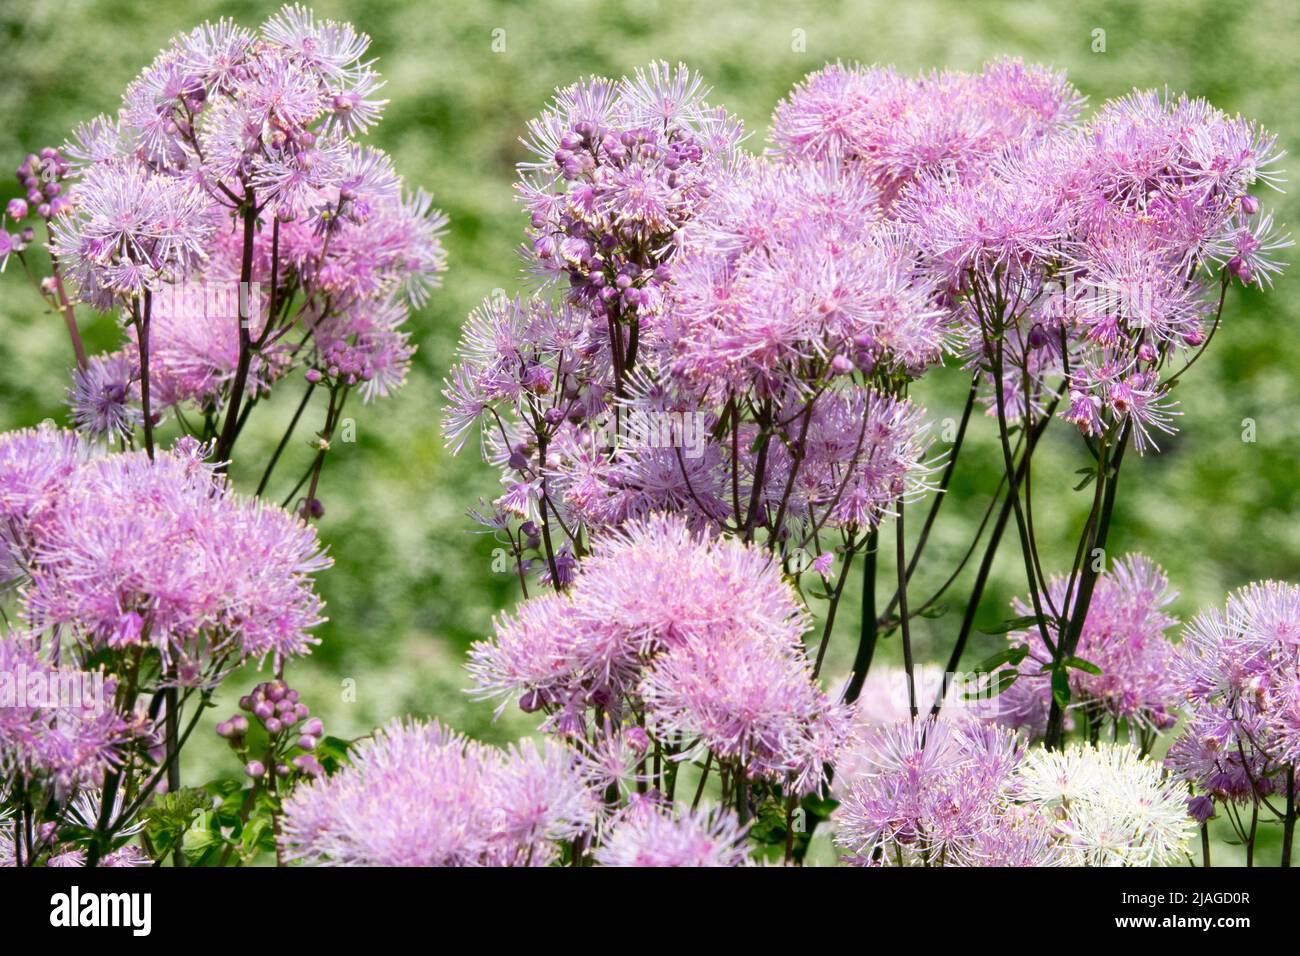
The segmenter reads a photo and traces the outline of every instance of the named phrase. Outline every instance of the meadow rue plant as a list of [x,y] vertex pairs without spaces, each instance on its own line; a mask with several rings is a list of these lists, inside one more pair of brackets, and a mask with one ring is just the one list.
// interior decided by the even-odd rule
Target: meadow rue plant
[[[50,235],[51,275],[37,284],[50,306],[65,316],[79,363],[70,396],[74,423],[88,435],[129,441],[138,424],[150,449],[152,428],[165,408],[202,417],[184,430],[216,440],[215,460],[224,467],[247,414],[276,383],[301,368],[310,386],[329,391],[332,410],[355,390],[367,401],[388,394],[404,381],[413,347],[402,328],[410,308],[423,305],[446,262],[439,239],[445,221],[424,192],[406,190],[387,155],[360,139],[382,116],[381,81],[365,56],[370,39],[347,24],[317,20],[308,9],[287,5],[255,34],[226,19],[176,37],[128,87],[118,111],[79,126],[65,146],[30,155],[17,171],[32,204],[9,209],[43,221]],[[84,354],[73,308],[77,302],[120,314],[128,339],[121,352],[97,358]]]
[[1300,656],[1300,587],[1271,581],[1252,584],[1230,595],[1224,609],[1209,608],[1188,625],[1175,664],[1175,685],[1189,715],[1183,731],[1168,750],[1167,762],[1177,776],[1194,786],[1191,812],[1203,824],[1221,807],[1247,849],[1248,859],[1253,860],[1261,814],[1283,822],[1283,855],[1290,856],[1296,823],[1296,764],[1300,754]]
[[[401,386],[415,349],[403,327],[411,309],[424,305],[445,263],[440,237],[445,221],[421,190],[407,190],[386,154],[363,141],[384,110],[367,35],[293,4],[253,32],[225,19],[177,36],[127,88],[118,109],[79,126],[64,145],[30,154],[16,169],[24,195],[8,203],[2,255],[27,271],[46,305],[66,323],[75,362],[67,388],[69,431],[48,424],[0,435],[0,583],[9,609],[0,648],[0,788],[6,823],[0,855],[14,866],[246,862],[275,849],[283,799],[295,783],[334,768],[347,745],[332,740],[283,678],[287,662],[310,651],[324,616],[314,577],[331,565],[310,522],[322,516],[320,475],[345,402],[354,393],[369,402]],[[216,728],[246,764],[246,780],[182,786],[179,757],[219,686],[246,662],[275,674],[244,698],[257,726],[240,713]],[[297,411],[268,461],[252,496],[236,488],[227,474],[249,416],[269,395],[295,377],[305,381]],[[325,408],[310,468],[278,505],[269,501],[276,466],[313,401]],[[81,336],[81,305],[119,318],[123,344],[112,352],[88,355]],[[37,251],[39,229],[49,258]]]
[[[524,130],[516,190],[524,212],[525,292],[492,295],[470,314],[444,388],[443,435],[457,454],[472,442],[501,478],[501,495],[470,512],[507,554],[521,597],[468,652],[468,695],[534,716],[538,739],[493,748],[433,720],[395,719],[359,742],[333,739],[284,672],[324,617],[314,578],[331,564],[315,534],[322,469],[348,397],[383,398],[403,383],[414,347],[403,326],[439,278],[443,219],[363,137],[384,109],[365,34],[291,5],[253,33],[223,19],[176,38],[127,89],[120,109],[23,161],[0,254],[18,260],[69,332],[77,365],[67,386],[69,430],[47,425],[0,436],[0,578],[17,612],[0,641],[0,774],[0,862],[19,865],[245,864],[376,866],[735,866],[806,861],[819,827],[843,863],[861,866],[1165,866],[1187,863],[1198,823],[1209,865],[1208,819],[1222,811],[1253,858],[1260,817],[1278,817],[1290,865],[1300,739],[1300,590],[1278,581],[1247,586],[1172,638],[1174,589],[1154,555],[1107,556],[1123,464],[1177,440],[1177,389],[1220,329],[1234,283],[1268,290],[1289,242],[1255,192],[1281,183],[1274,137],[1195,98],[1136,91],[1089,112],[1064,74],[1012,60],[909,78],[886,66],[827,65],[777,104],[766,149],[751,145],[691,69],[657,62],[618,80],[591,77],[563,89]],[[995,489],[969,546],[934,593],[919,594],[913,582],[972,428],[996,439]],[[214,729],[242,767],[242,778],[184,788],[177,757],[218,685],[249,661],[270,671]],[[1072,564],[1046,576],[1034,503],[1035,458],[1077,452],[1080,528],[1067,528]],[[249,415],[299,374],[306,385],[289,427],[249,496],[227,474]],[[963,664],[992,566],[1012,525],[1025,580],[996,655]],[[326,405],[310,468],[279,505],[265,501],[282,454],[315,397]],[[916,400],[924,381],[956,376],[968,397],[951,435]],[[86,355],[75,310],[80,303],[121,317],[121,348]],[[950,651],[944,664],[916,660],[911,626],[931,618]],[[863,582],[858,634],[836,638],[836,616],[851,575]],[[976,570],[957,621],[942,602],[969,563]],[[843,675],[823,674],[830,642],[852,640]],[[902,667],[876,661],[879,642],[897,637]],[[40,688],[90,688],[91,709]],[[38,277],[36,226],[48,237],[50,274]],[[1069,443],[1040,442],[1055,421]]]
[[[482,457],[500,471],[503,494],[471,512],[511,557],[525,601],[470,651],[471,694],[538,714],[540,731],[587,759],[598,803],[587,830],[562,851],[569,864],[801,862],[816,824],[829,819],[846,861],[866,865],[1167,865],[1185,862],[1196,813],[1179,770],[1149,756],[1186,706],[1168,606],[1177,594],[1156,561],[1139,554],[1112,561],[1106,549],[1125,452],[1154,453],[1177,432],[1176,388],[1219,330],[1233,282],[1267,288],[1288,242],[1252,190],[1280,183],[1274,137],[1191,97],[1135,92],[1085,115],[1084,100],[1059,72],[999,59],[977,73],[935,72],[910,79],[889,68],[831,65],[807,78],[776,108],[769,149],[751,152],[688,68],[656,64],[618,81],[591,79],[564,90],[528,131],[520,188],[529,218],[525,259],[544,284],[514,298],[499,294],[470,316],[446,389],[445,436],[459,452],[478,425]],[[978,406],[997,440],[1001,481],[964,556],[936,594],[908,594]],[[1058,419],[1079,436],[1082,511],[1073,566],[1049,579],[1040,556],[1031,467],[1045,429]],[[1028,592],[1004,627],[1008,645],[954,688],[993,561],[1013,521]],[[945,592],[975,560],[978,569],[945,666],[922,666],[913,655],[910,623],[920,615],[943,620]],[[864,583],[864,614],[850,673],[830,689],[821,673],[846,581],[857,563]],[[944,454],[911,386],[930,375],[965,376],[968,400]],[[1275,788],[1291,755],[1278,729],[1275,755],[1252,776]],[[898,635],[904,667],[872,671],[878,641]],[[897,580],[877,580],[879,550],[889,540]],[[926,503],[919,531],[907,536],[906,512]],[[1083,790],[1057,794],[1052,785],[1086,778]],[[1285,715],[1287,689],[1267,697]]]

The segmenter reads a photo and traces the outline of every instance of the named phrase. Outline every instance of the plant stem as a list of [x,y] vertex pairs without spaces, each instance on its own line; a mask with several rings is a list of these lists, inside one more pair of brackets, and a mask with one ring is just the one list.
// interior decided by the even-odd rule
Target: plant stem
[[705,786],[709,773],[712,764],[713,756],[712,750],[709,750],[706,756],[706,760],[701,775],[691,806],[692,810],[697,808],[704,792]]
[[863,606],[859,644],[853,665],[852,675],[844,697],[845,703],[854,703],[860,694],[873,658],[878,635],[875,593],[877,565],[878,530],[874,528],[868,534],[864,551]]
[[1280,866],[1284,868],[1291,868],[1292,858],[1292,851],[1296,822],[1295,765],[1288,766],[1286,783],[1287,789],[1286,810],[1284,820],[1281,861]]
[[252,272],[257,213],[252,189],[247,189],[243,217],[243,244],[240,276],[239,313],[239,352],[235,376],[231,386],[226,417],[214,456],[217,468],[224,470],[235,441],[242,403],[252,356],[251,326],[252,318],[249,314],[251,299],[249,292]]
[[802,421],[797,442],[793,451],[789,474],[774,522],[770,528],[769,548],[774,550],[779,543],[789,500],[806,453],[807,440],[814,404],[821,392],[817,392],[808,402],[802,414]]
[[764,412],[759,419],[760,431],[758,436],[752,488],[745,519],[742,530],[746,542],[752,541],[761,506],[766,477],[766,465],[768,457],[771,436],[770,425],[770,414]]
[[[906,582],[910,580],[917,566],[940,508],[945,499],[964,439],[976,396],[978,379],[972,377],[972,382],[952,448],[938,487],[906,569]],[[887,617],[898,607],[899,593],[895,592],[882,612],[882,616]]]
[[545,473],[548,444],[544,432],[538,430],[538,453],[541,472],[542,491],[539,506],[544,551],[551,578],[552,590],[558,593],[565,589],[560,576],[550,526],[548,504],[547,481]]
[[819,646],[813,673],[814,679],[819,675],[833,630],[842,594],[857,550],[851,540],[845,551],[844,565],[839,576],[828,607],[826,620],[823,630],[821,642]]
[[[177,689],[173,684],[164,691],[165,706],[165,742],[166,748],[168,792],[175,795],[181,788],[181,772],[179,756],[180,747],[179,732],[179,705]],[[173,866],[184,867],[185,861],[181,848],[178,844],[173,853]]]
[[[1074,655],[1101,571],[1096,560],[1092,558],[1096,551],[1105,549],[1114,507],[1120,467],[1128,444],[1129,430],[1127,424],[1122,427],[1117,447],[1105,470],[1106,487],[1090,545],[1083,553],[1083,565],[1079,579],[1079,590],[1073,607],[1068,609],[1069,617],[1067,627],[1055,650],[1054,660],[1058,664]],[[1043,745],[1049,749],[1060,749],[1063,743],[1064,729],[1064,712],[1053,693]]]
[[320,434],[318,451],[313,463],[308,491],[304,504],[303,512],[305,520],[311,521],[312,506],[315,501],[320,477],[325,457],[331,446],[331,439],[347,397],[346,385],[341,392],[335,388],[331,390],[325,425]]
[[150,333],[152,306],[152,292],[146,288],[143,294],[143,311],[133,302],[133,310],[135,314],[140,357],[141,377],[141,394],[144,440],[146,451],[150,460],[154,460],[153,419],[151,401],[150,362]]
[[[1036,568],[1036,546],[1030,535],[1024,512],[1021,505],[1018,487],[1009,487],[1008,495],[1013,507],[1031,599],[1039,631],[1045,647],[1052,647],[1053,643],[1048,636],[1047,625],[1040,598]],[[1002,329],[997,329],[996,347],[990,350],[994,353],[994,385],[999,437],[1008,483],[1012,484],[1017,471],[1014,463],[1009,437],[1004,390],[1002,386],[1004,367],[1004,339]],[[986,352],[990,351],[986,333]]]
[[315,383],[309,383],[307,388],[286,430],[268,463],[255,493],[258,498],[262,495],[278,462],[290,439],[316,387]]
[[1247,840],[1246,841],[1247,867],[1254,867],[1254,852],[1258,827],[1259,807],[1258,802],[1255,802],[1252,807],[1251,822]]
[[749,821],[749,783],[745,768],[738,764],[736,773],[737,781],[737,808],[739,821],[742,826]]
[[69,334],[75,357],[79,368],[84,370],[87,365],[87,357],[82,339],[80,335],[73,308],[67,296],[61,273],[58,266],[57,260],[51,257],[51,273],[56,294]]
[[913,721],[918,717],[918,711],[915,681],[915,672],[910,631],[910,620],[907,601],[907,583],[904,512],[905,508],[903,498],[897,500],[896,535],[896,558],[898,578],[898,602],[904,662],[908,683],[909,708]]
[[[1019,466],[1009,485],[1009,489],[990,534],[966,607],[958,636],[946,665],[945,674],[954,674],[959,666],[971,633],[982,595],[987,583],[1002,538],[1012,510],[1012,496],[1016,493],[1026,467],[1028,458],[1033,454],[1038,441],[1050,422],[1055,406],[1054,401],[1045,416],[1029,433]],[[943,687],[931,710],[931,717],[937,717],[943,705]]]

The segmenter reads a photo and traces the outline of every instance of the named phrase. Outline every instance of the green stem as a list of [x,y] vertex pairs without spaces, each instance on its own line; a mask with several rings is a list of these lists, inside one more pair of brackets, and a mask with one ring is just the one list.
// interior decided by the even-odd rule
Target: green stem
[[1292,851],[1296,821],[1295,767],[1292,765],[1287,768],[1287,777],[1286,810],[1284,820],[1281,862],[1280,866],[1284,868],[1292,867]]
[[863,605],[860,638],[850,681],[844,697],[846,703],[854,703],[860,694],[873,658],[878,635],[875,593],[876,589],[878,530],[873,528],[868,534],[864,552]]
[[225,469],[237,435],[241,408],[252,357],[251,318],[249,314],[251,303],[250,286],[252,273],[257,214],[256,206],[251,188],[247,191],[243,216],[243,242],[240,277],[238,332],[239,351],[235,375],[231,386],[226,417],[214,456],[218,468]]
[[898,603],[904,662],[908,684],[909,709],[913,720],[917,719],[918,711],[915,681],[915,671],[910,632],[910,618],[908,610],[904,512],[904,500],[900,497],[897,502],[896,533],[896,561],[898,572]]

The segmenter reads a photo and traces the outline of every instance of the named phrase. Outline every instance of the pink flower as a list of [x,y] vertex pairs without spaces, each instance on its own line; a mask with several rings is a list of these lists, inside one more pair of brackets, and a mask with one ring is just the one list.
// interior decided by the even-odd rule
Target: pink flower
[[593,826],[596,800],[576,773],[572,754],[549,741],[539,751],[530,744],[504,751],[478,744],[433,723],[393,721],[353,748],[350,767],[298,786],[286,800],[281,843],[287,858],[320,865],[375,866],[449,866],[494,865],[546,866],[558,856],[557,844],[587,832]]
[[682,810],[675,816],[668,808],[657,807],[649,801],[643,801],[625,810],[595,853],[596,862],[603,866],[628,867],[733,867],[745,865],[748,858],[743,842],[745,828],[739,826],[734,815],[718,809]]

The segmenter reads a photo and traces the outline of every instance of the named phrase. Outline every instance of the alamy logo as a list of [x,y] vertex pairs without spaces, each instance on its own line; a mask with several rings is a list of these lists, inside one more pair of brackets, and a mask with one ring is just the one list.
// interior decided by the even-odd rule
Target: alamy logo
[[69,893],[54,894],[51,898],[50,924],[54,927],[130,927],[136,937],[149,936],[151,929],[151,893],[81,893],[78,886],[73,885]]
[[57,671],[38,669],[29,670],[23,663],[14,670],[0,673],[0,708],[56,708],[84,710],[95,715],[102,713],[107,705],[103,672]]
[[179,319],[230,319],[239,318],[246,321],[260,319],[262,308],[260,284],[253,282],[248,283],[233,281],[205,280],[164,284],[154,294],[153,307],[157,314],[163,314]]

